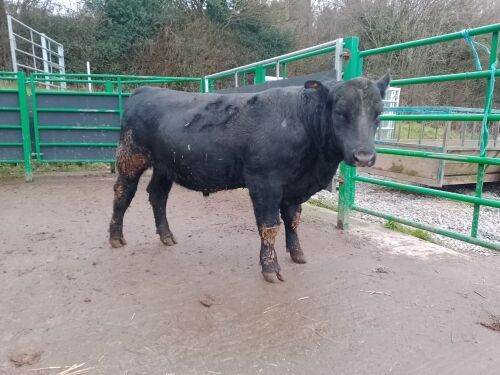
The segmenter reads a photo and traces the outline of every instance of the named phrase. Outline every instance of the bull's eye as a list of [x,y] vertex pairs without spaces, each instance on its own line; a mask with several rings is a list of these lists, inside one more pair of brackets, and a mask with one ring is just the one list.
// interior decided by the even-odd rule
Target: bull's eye
[[335,111],[334,113],[337,118],[340,119],[347,119],[347,116],[343,113],[339,111]]

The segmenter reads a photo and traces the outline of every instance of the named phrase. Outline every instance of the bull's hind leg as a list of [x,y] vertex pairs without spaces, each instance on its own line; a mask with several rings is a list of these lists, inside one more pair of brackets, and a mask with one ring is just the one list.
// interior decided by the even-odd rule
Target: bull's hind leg
[[290,205],[282,204],[280,208],[281,214],[284,223],[286,234],[286,246],[287,252],[289,252],[292,259],[295,263],[306,263],[306,260],[300,244],[297,231],[300,221],[300,217],[302,209],[300,205]]
[[258,228],[259,234],[261,238],[260,262],[264,279],[269,282],[274,283],[284,280],[274,247],[275,243],[275,239],[278,233],[280,224],[279,215],[279,208],[282,195],[282,187],[274,186],[262,178],[256,181],[254,177],[252,185],[247,183],[252,201]]
[[119,174],[116,182],[114,186],[114,196],[113,213],[109,229],[109,241],[112,247],[120,247],[126,244],[123,234],[123,217],[133,198],[136,192],[139,180],[144,171],[149,167],[149,157],[134,144],[130,130],[122,138],[118,147],[116,157],[116,166]]
[[170,246],[177,243],[170,229],[166,216],[166,207],[168,196],[172,186],[173,181],[169,179],[155,167],[152,178],[148,186],[147,190],[149,194],[149,199],[153,210],[157,231],[163,244]]

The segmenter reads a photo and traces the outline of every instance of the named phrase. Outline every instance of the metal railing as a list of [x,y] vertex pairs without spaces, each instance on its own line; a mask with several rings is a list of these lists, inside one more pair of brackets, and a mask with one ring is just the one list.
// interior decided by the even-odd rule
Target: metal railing
[[[16,72],[20,69],[32,72],[56,73],[65,74],[64,49],[62,44],[47,36],[43,33],[38,32],[29,26],[7,14],[7,21],[11,56],[13,71]],[[65,83],[61,83],[61,87],[65,88]],[[24,37],[21,33],[25,33]]]
[[301,60],[328,53],[334,52],[334,66],[337,76],[337,81],[342,78],[343,41],[343,38],[338,39],[296,51],[238,67],[205,76],[203,80],[203,92],[210,92],[214,90],[214,81],[230,77],[234,77],[234,87],[239,87],[240,75],[245,85],[247,80],[247,74],[251,73],[254,74],[254,85],[266,82],[266,70],[271,67],[275,67],[275,75],[276,79],[287,79],[287,64],[296,61]]
[[[495,250],[500,251],[500,244],[478,238],[479,219],[481,206],[500,208],[500,201],[496,200],[483,198],[483,182],[486,165],[500,165],[500,159],[487,157],[489,134],[488,128],[491,122],[500,120],[500,114],[491,114],[491,108],[495,77],[500,76],[500,70],[496,69],[498,61],[498,48],[500,24],[495,24],[468,30],[363,51],[359,50],[358,38],[352,37],[346,40],[344,48],[350,51],[350,58],[345,67],[344,79],[351,79],[361,76],[363,59],[374,55],[392,52],[460,39],[469,36],[491,34],[489,69],[476,72],[469,72],[392,80],[391,86],[399,87],[404,85],[423,84],[461,80],[486,79],[488,83],[485,97],[484,114],[446,114],[382,115],[380,120],[403,121],[482,121],[481,138],[479,156],[455,155],[444,153],[382,148],[377,149],[377,153],[411,157],[428,158],[458,162],[478,164],[475,196],[454,193],[389,181],[370,177],[358,176],[355,169],[342,163],[341,168],[341,174],[345,182],[340,186],[339,195],[339,207],[338,224],[339,228],[347,228],[349,223],[349,215],[352,210],[386,219]],[[355,202],[355,187],[358,182],[367,183],[469,203],[473,205],[473,211],[470,235],[466,235],[405,219],[358,206]]]

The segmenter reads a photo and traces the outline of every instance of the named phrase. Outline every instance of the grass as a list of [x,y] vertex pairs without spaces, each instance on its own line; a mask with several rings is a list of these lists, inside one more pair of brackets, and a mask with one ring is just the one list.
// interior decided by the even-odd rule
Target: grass
[[431,234],[429,232],[418,229],[415,229],[398,223],[393,221],[387,221],[384,225],[385,228],[402,233],[407,234],[412,236],[426,241],[435,243],[435,241]]
[[314,198],[312,198],[308,200],[307,203],[314,206],[323,208],[337,212],[338,210],[337,205],[338,204],[327,201]]
[[[33,172],[39,174],[54,172],[66,172],[89,171],[106,171],[110,169],[109,163],[41,163],[33,162]],[[21,164],[0,164],[0,180],[5,180],[24,177],[24,166]]]

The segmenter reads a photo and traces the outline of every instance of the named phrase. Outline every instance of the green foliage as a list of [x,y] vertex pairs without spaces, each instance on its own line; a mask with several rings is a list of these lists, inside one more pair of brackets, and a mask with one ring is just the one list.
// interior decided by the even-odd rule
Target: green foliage
[[227,0],[207,0],[206,9],[207,15],[211,21],[220,24],[224,24],[228,23],[230,18],[231,14]]
[[98,11],[97,15],[98,21],[96,32],[96,41],[92,59],[98,73],[123,73],[127,71],[129,56],[134,54],[134,49],[150,37],[157,31],[161,24],[164,7],[161,0],[107,0],[100,4],[94,1],[92,7]]
[[432,236],[429,232],[418,229],[415,229],[398,223],[393,221],[387,221],[384,225],[385,228],[402,233],[407,234],[420,239],[431,242],[435,242]]
[[242,47],[253,51],[256,59],[267,58],[276,55],[283,54],[291,48],[292,40],[289,34],[284,30],[280,29],[274,25],[273,14],[271,7],[266,2],[262,2],[251,0],[240,1],[230,0],[207,0],[206,8],[206,12],[209,19],[220,26],[227,28],[235,35]]
[[235,25],[235,29],[237,32],[242,46],[254,50],[257,58],[261,59],[285,53],[290,49],[292,42],[290,37],[287,33],[272,26],[261,24],[254,20],[251,20],[246,22],[241,22]]

